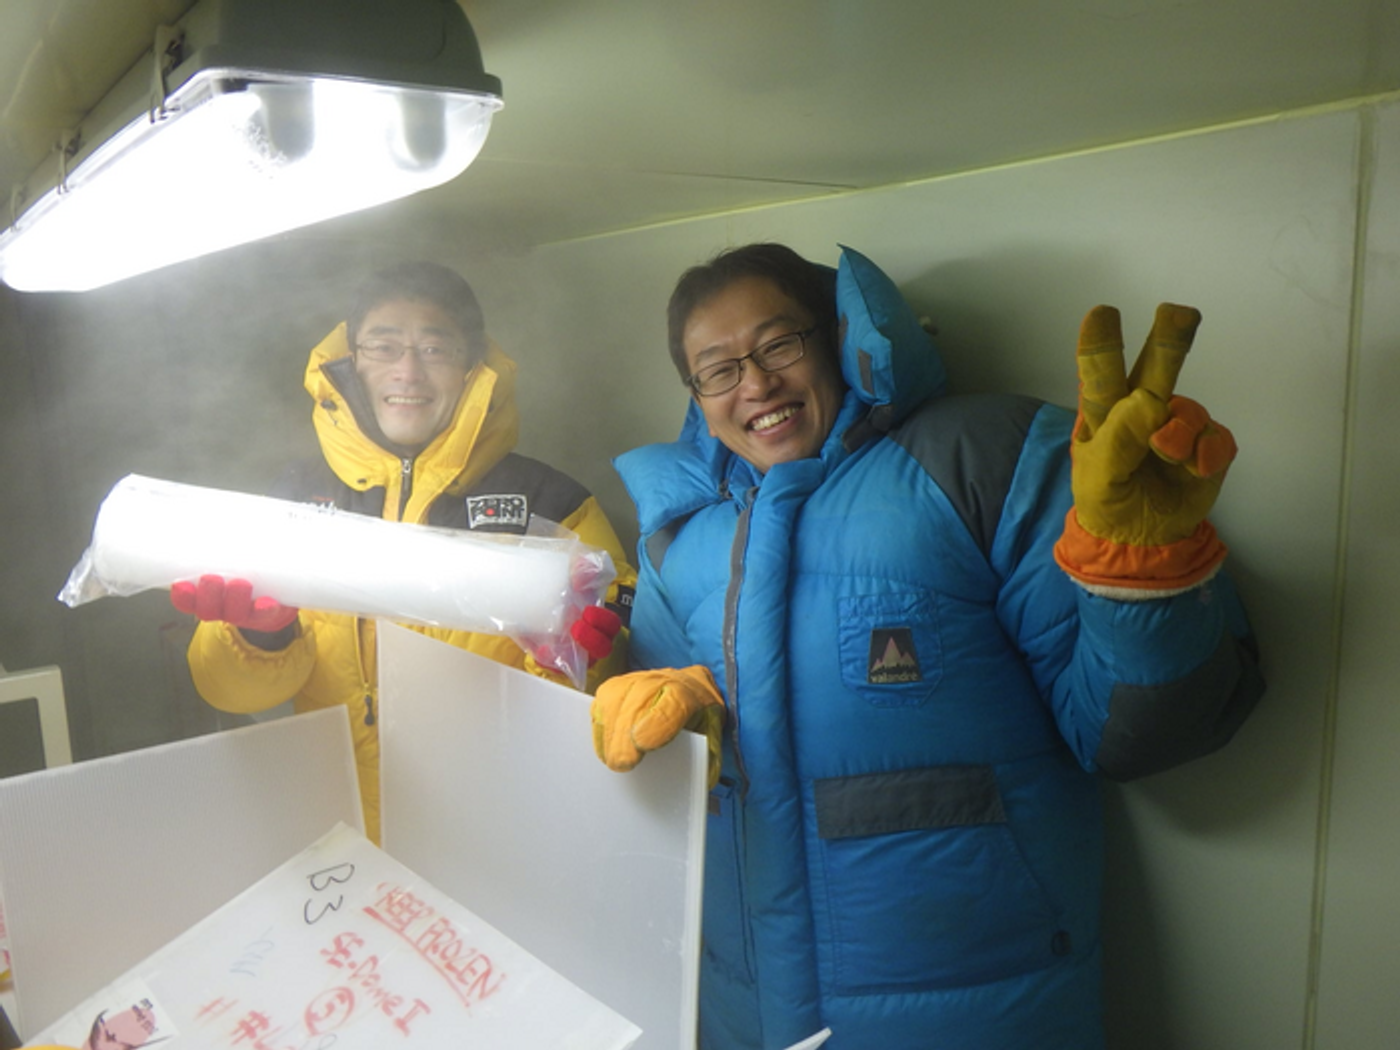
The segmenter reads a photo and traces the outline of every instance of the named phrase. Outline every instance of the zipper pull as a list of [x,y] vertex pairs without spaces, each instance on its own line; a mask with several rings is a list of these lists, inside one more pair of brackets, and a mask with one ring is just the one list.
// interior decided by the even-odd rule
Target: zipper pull
[[402,522],[413,488],[413,480],[414,458],[404,456],[401,460],[401,472],[399,502],[397,518]]
[[373,708],[373,697],[367,692],[364,698],[366,706],[366,712],[364,722],[365,726],[374,726],[376,721]]

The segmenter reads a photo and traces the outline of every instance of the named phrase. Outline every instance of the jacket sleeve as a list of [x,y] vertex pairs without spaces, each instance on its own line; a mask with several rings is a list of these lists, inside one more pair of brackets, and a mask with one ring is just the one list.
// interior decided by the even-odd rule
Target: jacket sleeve
[[316,658],[315,634],[303,629],[285,650],[267,651],[251,645],[237,629],[226,623],[210,621],[197,626],[188,651],[188,661],[196,689],[211,706],[231,713],[251,713],[270,709],[290,699],[300,692],[312,672]]
[[1028,431],[992,542],[991,559],[1002,580],[997,612],[1004,628],[1020,649],[1063,735],[1084,767],[1121,781],[1147,775],[1210,753],[1228,743],[1264,690],[1256,645],[1244,607],[1229,578],[1222,572],[1193,590],[1167,598],[1125,602],[1093,594],[1075,584],[1056,564],[1051,553],[1071,501],[1067,444],[1072,416],[1048,405],[1037,414]]
[[644,536],[639,552],[639,564],[629,665],[633,669],[651,669],[689,666],[697,662],[697,657],[680,623],[672,611],[658,565],[654,564],[645,551],[647,541]]

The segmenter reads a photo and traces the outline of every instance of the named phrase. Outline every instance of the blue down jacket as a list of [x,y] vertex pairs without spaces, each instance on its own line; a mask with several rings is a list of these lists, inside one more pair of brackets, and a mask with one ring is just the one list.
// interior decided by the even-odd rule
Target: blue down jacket
[[1122,779],[1157,771],[1222,746],[1263,691],[1245,615],[1225,575],[1176,597],[1124,603],[1085,592],[1058,569],[1050,553],[1068,511],[1070,412],[1020,396],[945,396],[942,365],[892,284],[864,258],[846,249],[838,273],[838,307],[848,326],[842,358],[850,392],[820,457],[776,465],[764,476],[713,440],[693,403],[679,442],[636,449],[616,462],[638,509],[640,578],[632,622],[632,656],[637,667],[707,665],[721,685],[728,709],[721,779],[710,800],[704,895],[701,1046],[781,1050],[829,1025],[828,1050],[1089,1049],[1101,1046],[1100,963],[1101,818],[1095,772]]

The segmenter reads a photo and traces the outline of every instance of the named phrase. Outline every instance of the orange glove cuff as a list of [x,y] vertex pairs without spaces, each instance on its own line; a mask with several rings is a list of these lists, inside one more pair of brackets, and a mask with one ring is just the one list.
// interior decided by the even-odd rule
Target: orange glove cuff
[[1055,561],[1067,574],[1090,588],[1144,592],[1144,597],[1160,597],[1190,589],[1212,576],[1226,557],[1227,548],[1208,521],[1202,521],[1190,536],[1171,544],[1155,546],[1136,546],[1118,543],[1093,535],[1081,526],[1072,507],[1066,516],[1064,532],[1054,548]]

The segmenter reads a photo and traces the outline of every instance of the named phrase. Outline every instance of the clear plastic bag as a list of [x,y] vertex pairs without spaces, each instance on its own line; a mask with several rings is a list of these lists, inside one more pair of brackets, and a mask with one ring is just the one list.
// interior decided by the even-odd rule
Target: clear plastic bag
[[57,597],[71,608],[107,595],[129,595],[210,574],[251,581],[254,596],[268,596],[285,605],[509,636],[581,687],[588,661],[568,631],[585,606],[599,602],[616,573],[608,552],[586,545],[565,529],[550,522],[524,536],[496,535],[386,521],[325,507],[129,475],[115,486],[99,508],[90,544]]

